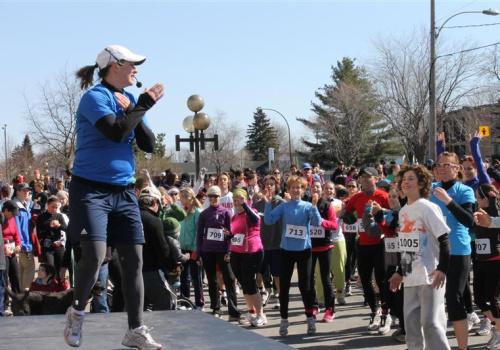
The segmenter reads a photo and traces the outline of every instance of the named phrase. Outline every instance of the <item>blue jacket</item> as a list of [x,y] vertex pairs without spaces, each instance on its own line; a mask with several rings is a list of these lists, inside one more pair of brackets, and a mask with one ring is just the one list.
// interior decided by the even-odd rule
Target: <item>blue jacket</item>
[[24,205],[16,196],[13,200],[18,205],[20,216],[15,216],[15,219],[19,233],[21,238],[22,246],[22,252],[31,252],[33,248],[32,245],[29,228],[31,219],[31,210],[33,206],[33,202],[28,202],[26,208]]
[[[310,203],[300,199],[298,200],[286,202],[281,204],[274,209],[272,209],[271,203],[267,203],[265,206],[264,218],[267,225],[271,225],[278,221],[281,217],[283,223],[281,245],[281,249],[292,251],[303,251],[311,248],[310,225],[316,226],[320,226],[322,221],[320,214],[316,206],[314,206]],[[305,235],[304,239],[291,237],[287,235],[291,229],[289,225],[301,226],[305,227]]]

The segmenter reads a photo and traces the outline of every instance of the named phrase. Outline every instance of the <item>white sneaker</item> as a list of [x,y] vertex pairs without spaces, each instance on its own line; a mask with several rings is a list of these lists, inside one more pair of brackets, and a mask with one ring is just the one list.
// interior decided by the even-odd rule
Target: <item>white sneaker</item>
[[468,314],[467,313],[468,330],[470,331],[474,325],[476,325],[480,324],[481,321],[475,312],[473,312]]
[[307,317],[307,334],[311,334],[311,335],[316,333],[316,318],[314,317]]
[[378,330],[381,320],[381,315],[379,310],[377,313],[371,313],[370,315],[370,319],[368,327],[368,330],[373,331]]
[[489,335],[491,331],[492,326],[490,318],[484,317],[481,321],[479,329],[475,332],[475,334],[480,336]]
[[239,319],[238,321],[240,325],[250,325],[254,320],[256,317],[256,315],[249,312],[246,313],[245,317]]
[[487,348],[490,349],[500,349],[500,334],[498,331],[497,333],[496,327],[493,327],[493,330],[491,334],[491,337],[487,344]]
[[263,314],[258,314],[251,323],[251,326],[255,327],[259,327],[264,325],[267,324],[267,317]]
[[274,305],[273,309],[278,310],[280,309],[280,304],[279,299],[276,299],[275,305]]
[[385,334],[389,332],[391,327],[392,321],[392,317],[388,314],[386,315],[382,315],[381,318],[380,325],[378,329],[378,333],[381,334]]
[[269,297],[269,293],[266,289],[265,291],[261,291],[260,293],[262,302],[262,306],[263,304],[264,308],[267,304]]
[[238,283],[235,287],[235,291],[237,295],[240,295],[241,293],[241,289]]
[[80,347],[82,342],[82,327],[85,315],[76,315],[73,311],[71,306],[67,309],[66,316],[66,320],[67,322],[64,331],[64,337],[67,344],[73,347]]
[[136,348],[140,350],[148,350],[152,349],[157,350],[163,350],[162,345],[155,342],[149,333],[152,328],[148,328],[144,325],[132,330],[128,329],[122,341],[122,345],[132,348]]
[[280,336],[284,336],[288,335],[288,329],[289,323],[288,319],[281,319],[279,330],[279,334]]

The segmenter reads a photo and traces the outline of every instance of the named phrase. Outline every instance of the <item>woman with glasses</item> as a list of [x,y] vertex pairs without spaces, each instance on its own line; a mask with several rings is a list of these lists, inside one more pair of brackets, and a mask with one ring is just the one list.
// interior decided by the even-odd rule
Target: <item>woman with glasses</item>
[[435,183],[430,200],[440,207],[451,230],[449,234],[451,247],[450,263],[447,271],[446,298],[449,320],[452,321],[459,349],[467,349],[468,339],[468,325],[467,312],[464,301],[464,291],[466,287],[471,263],[471,250],[469,229],[474,224],[473,215],[475,204],[474,190],[458,181],[461,168],[458,156],[454,153],[444,152],[439,155],[436,165],[436,173],[441,182]]
[[[342,229],[344,233],[346,249],[347,254],[345,266],[345,296],[352,296],[351,287],[351,280],[355,280],[354,272],[355,274],[357,256],[356,251],[356,247],[358,231],[358,223],[346,224],[342,220]],[[344,201],[344,206],[355,194],[359,192],[359,185],[357,180],[351,178],[346,185],[348,196]]]
[[314,306],[315,293],[314,286],[311,286],[310,279],[312,264],[311,239],[310,230],[311,225],[320,227],[322,219],[316,206],[319,199],[318,194],[313,194],[311,203],[301,200],[307,188],[308,184],[305,178],[297,176],[291,176],[287,182],[289,192],[285,197],[285,202],[273,209],[271,202],[275,194],[266,189],[262,198],[266,202],[264,215],[266,224],[270,225],[282,219],[283,225],[280,260],[280,310],[281,320],[279,332],[281,336],[287,335],[289,323],[288,318],[289,294],[292,274],[296,262],[299,281],[299,288],[304,306],[307,319],[307,334],[314,334],[316,330],[316,315],[318,311]]
[[231,231],[231,223],[232,211],[220,204],[221,190],[218,186],[211,186],[207,192],[207,199],[205,203],[209,204],[208,208],[202,211],[199,217],[197,230],[196,247],[196,253],[199,266],[204,266],[209,286],[209,294],[211,303],[212,315],[220,319],[222,312],[220,309],[219,286],[217,280],[216,265],[218,265],[222,273],[223,279],[227,289],[227,300],[229,312],[229,321],[238,321],[240,318],[240,312],[237,307],[237,301],[235,289],[235,278],[230,263],[230,244],[232,236]]
[[231,220],[231,226],[233,237],[231,241],[231,267],[235,275],[242,286],[244,297],[248,311],[245,318],[240,319],[240,324],[245,325],[250,325],[257,327],[267,324],[267,319],[263,311],[263,307],[260,293],[256,285],[256,275],[259,271],[264,256],[263,245],[260,236],[260,218],[256,209],[250,208],[248,204],[248,193],[243,189],[236,189],[233,193],[233,200],[235,205],[236,213]]

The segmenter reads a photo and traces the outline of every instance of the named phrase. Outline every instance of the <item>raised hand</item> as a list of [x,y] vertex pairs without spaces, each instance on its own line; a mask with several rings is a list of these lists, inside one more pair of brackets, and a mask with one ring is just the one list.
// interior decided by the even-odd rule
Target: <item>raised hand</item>
[[118,103],[123,110],[127,110],[130,104],[130,100],[124,95],[122,93],[116,92],[115,91],[114,95],[116,98]]
[[145,89],[144,93],[148,93],[155,102],[161,99],[164,95],[164,85],[159,83],[158,83],[153,86],[153,87],[148,90],[149,89]]

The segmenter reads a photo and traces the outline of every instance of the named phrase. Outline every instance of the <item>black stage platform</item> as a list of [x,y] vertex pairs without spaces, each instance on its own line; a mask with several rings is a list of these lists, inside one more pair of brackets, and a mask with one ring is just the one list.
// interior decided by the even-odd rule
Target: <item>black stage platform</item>
[[[155,328],[150,332],[154,339],[163,345],[163,349],[187,349],[191,350],[214,349],[220,350],[227,349],[241,350],[290,349],[287,345],[259,335],[241,327],[199,311],[158,311],[144,313],[144,320],[147,326]],[[50,316],[4,317],[0,318],[0,350],[7,350],[37,350],[72,349],[63,340],[63,331],[65,324],[65,315]],[[83,328],[83,343],[80,349],[104,350],[113,349],[128,349],[120,344],[127,328],[126,313],[112,313],[110,314],[87,314]]]

